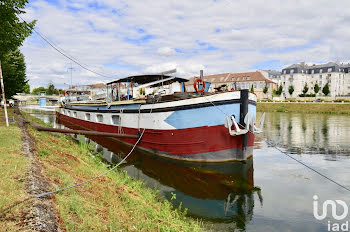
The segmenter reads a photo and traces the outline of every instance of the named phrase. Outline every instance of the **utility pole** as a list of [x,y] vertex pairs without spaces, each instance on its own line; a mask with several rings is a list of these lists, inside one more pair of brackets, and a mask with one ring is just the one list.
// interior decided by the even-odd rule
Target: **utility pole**
[[72,88],[72,72],[73,68],[72,67],[72,63],[70,63],[71,65],[71,67],[67,69],[70,70],[71,74],[71,83],[70,88]]
[[2,93],[2,97],[4,105],[5,114],[6,126],[9,127],[9,124],[7,112],[6,102],[5,95],[4,86],[2,73],[1,64],[1,60],[0,62],[0,78]]

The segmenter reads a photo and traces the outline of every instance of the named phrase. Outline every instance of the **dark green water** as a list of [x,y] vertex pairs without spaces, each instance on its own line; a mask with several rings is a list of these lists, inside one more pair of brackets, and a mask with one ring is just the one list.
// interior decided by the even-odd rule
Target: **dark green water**
[[[338,222],[333,218],[329,208],[327,216],[324,220],[317,220],[313,215],[313,196],[318,195],[320,208],[324,200],[343,200],[350,207],[350,193],[291,159],[277,149],[284,151],[327,176],[350,188],[350,117],[339,115],[306,114],[290,113],[267,113],[265,123],[265,131],[256,137],[256,141],[253,158],[245,162],[236,162],[220,164],[186,164],[164,160],[140,153],[136,153],[128,159],[123,168],[133,177],[141,180],[148,186],[160,190],[160,196],[170,201],[176,207],[187,208],[189,216],[203,220],[205,227],[212,231],[328,231],[328,223]],[[108,140],[95,141],[106,148],[96,145],[102,151],[104,159],[113,163],[117,162],[129,149],[115,144]],[[48,123],[55,123],[54,115],[36,115]],[[342,212],[340,207],[336,207],[339,216]],[[341,223],[345,222],[350,219],[348,215]]]

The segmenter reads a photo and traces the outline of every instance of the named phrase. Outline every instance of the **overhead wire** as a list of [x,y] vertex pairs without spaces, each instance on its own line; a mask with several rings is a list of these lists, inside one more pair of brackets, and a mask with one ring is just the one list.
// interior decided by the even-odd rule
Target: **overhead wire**
[[[115,78],[115,77],[102,74],[93,70],[82,64],[75,58],[70,55],[69,55],[61,48],[60,48],[47,38],[34,28],[33,27],[33,31],[43,40],[54,49],[62,55],[76,64],[82,68],[90,72],[103,77],[110,78]],[[28,23],[19,15],[17,15],[22,21],[28,25]]]

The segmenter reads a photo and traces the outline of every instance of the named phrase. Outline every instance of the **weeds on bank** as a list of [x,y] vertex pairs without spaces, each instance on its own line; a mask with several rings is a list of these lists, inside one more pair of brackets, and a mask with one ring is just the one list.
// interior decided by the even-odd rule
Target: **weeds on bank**
[[[201,231],[200,225],[195,221],[185,217],[186,212],[182,212],[181,208],[175,210],[168,201],[162,202],[158,200],[157,192],[144,186],[142,182],[131,178],[123,171],[116,170],[98,179],[81,186],[54,195],[54,199],[64,227],[69,231],[115,231],[119,230],[154,231]],[[43,132],[38,132],[30,127],[30,132],[35,140],[36,148],[45,171],[45,175],[54,186],[52,190],[72,185],[86,180],[96,176],[108,170],[106,165],[101,165],[101,160],[98,155],[94,158],[89,155],[91,152],[91,144],[81,140],[77,144],[70,136],[60,135],[54,135]]]
[[[9,127],[6,127],[4,116],[4,112],[0,107],[0,178],[0,210],[3,210],[7,207],[15,203],[24,199],[28,196],[25,190],[26,167],[28,164],[28,159],[23,155],[21,150],[22,146],[22,133],[15,123],[16,122],[11,122]],[[21,218],[28,211],[29,207],[28,203],[24,203],[24,208],[16,207],[7,213],[4,217],[0,218],[0,231],[15,231],[21,229]],[[13,119],[14,115],[13,109],[8,109],[9,118]]]

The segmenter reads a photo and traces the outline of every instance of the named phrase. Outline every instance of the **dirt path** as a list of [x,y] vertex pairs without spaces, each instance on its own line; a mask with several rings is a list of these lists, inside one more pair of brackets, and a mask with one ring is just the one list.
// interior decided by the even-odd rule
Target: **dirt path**
[[[24,122],[25,120],[18,109],[16,112],[18,116],[18,125],[21,129],[23,133],[23,144],[22,148],[23,152],[29,159],[30,165],[28,166],[26,183],[26,191],[31,195],[33,195],[50,191],[50,185],[47,180],[43,174],[41,165],[39,160],[36,156],[34,142],[29,133]],[[32,202],[32,207],[25,220],[25,224],[31,229],[37,231],[62,231],[59,227],[58,219],[52,198],[48,196],[49,197],[35,198]]]

